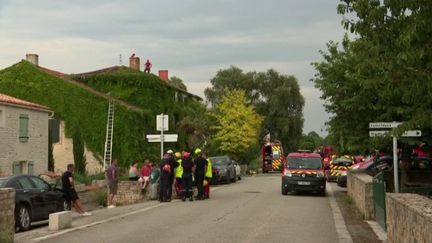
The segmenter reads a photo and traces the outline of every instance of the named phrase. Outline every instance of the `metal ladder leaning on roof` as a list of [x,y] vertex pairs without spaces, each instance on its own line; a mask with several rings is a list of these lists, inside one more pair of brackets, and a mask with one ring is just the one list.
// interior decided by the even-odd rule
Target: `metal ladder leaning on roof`
[[104,171],[106,171],[107,167],[111,165],[112,155],[112,146],[113,138],[114,118],[114,102],[111,98],[109,101],[107,121],[106,136],[105,146],[104,155]]

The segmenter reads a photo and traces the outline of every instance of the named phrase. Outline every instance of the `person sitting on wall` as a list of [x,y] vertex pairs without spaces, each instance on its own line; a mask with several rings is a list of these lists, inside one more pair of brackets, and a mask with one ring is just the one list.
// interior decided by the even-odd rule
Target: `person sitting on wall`
[[62,178],[62,187],[65,198],[70,202],[72,202],[72,206],[76,209],[80,216],[89,216],[92,214],[84,211],[82,205],[80,201],[77,193],[74,186],[74,176],[73,178],[74,165],[72,164],[68,164],[67,167],[67,171],[63,173]]

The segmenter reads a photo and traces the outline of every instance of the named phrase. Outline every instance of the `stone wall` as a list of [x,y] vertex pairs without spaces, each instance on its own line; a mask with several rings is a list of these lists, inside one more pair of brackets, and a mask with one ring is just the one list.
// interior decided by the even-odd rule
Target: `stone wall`
[[125,205],[132,204],[144,201],[145,200],[145,196],[141,194],[141,188],[138,182],[136,181],[119,181],[118,184],[118,190],[116,195],[114,198],[113,203],[116,205]]
[[409,194],[401,193],[397,194],[393,193],[386,193],[386,203],[387,225],[387,242],[403,243],[404,242],[408,243],[412,242],[423,243],[427,243],[432,242],[432,200],[428,198],[415,194]]
[[348,194],[353,200],[356,206],[363,215],[365,220],[374,219],[374,211],[373,188],[373,177],[367,174],[361,173],[351,173],[349,170],[347,177],[347,182]]
[[[45,112],[10,106],[4,105],[0,105],[1,116],[0,127],[0,173],[10,175],[13,173],[13,162],[21,162],[21,173],[27,174],[28,170],[29,162],[33,162],[33,166],[34,174],[37,175],[48,170],[48,125],[49,113]],[[28,140],[24,142],[19,141],[20,121],[20,115],[24,115],[28,116]]]
[[15,223],[14,215],[15,205],[15,190],[11,188],[0,188],[0,242],[5,242],[6,243],[14,241]]

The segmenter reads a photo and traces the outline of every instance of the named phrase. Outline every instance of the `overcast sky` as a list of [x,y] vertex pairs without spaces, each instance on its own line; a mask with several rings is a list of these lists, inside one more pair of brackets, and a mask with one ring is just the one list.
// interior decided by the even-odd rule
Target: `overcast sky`
[[45,0],[30,1],[26,0],[0,0],[0,70],[23,59],[26,53],[39,53],[39,65],[67,73],[76,73],[89,71],[119,64],[122,53],[122,64],[127,65],[129,56],[134,53],[141,58],[142,66],[146,58],[153,62],[152,72],[156,74],[158,69],[169,69],[169,76],[176,76],[185,80],[189,91],[204,97],[203,90],[210,85],[209,81],[218,70],[227,68],[232,65],[237,66],[246,71],[265,71],[271,67],[283,74],[296,76],[306,101],[304,112],[305,121],[304,132],[315,131],[322,134],[321,130],[329,116],[324,110],[319,92],[310,81],[315,72],[310,63],[321,59],[318,51],[325,48],[325,43],[331,40],[340,41],[343,35],[343,30],[340,24],[341,18],[336,11],[338,0],[162,0],[155,1],[141,0],[77,0],[73,1]]

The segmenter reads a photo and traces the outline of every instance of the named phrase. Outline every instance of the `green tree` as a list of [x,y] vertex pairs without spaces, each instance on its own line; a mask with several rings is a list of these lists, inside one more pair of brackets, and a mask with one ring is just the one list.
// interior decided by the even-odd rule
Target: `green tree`
[[[338,144],[339,150],[350,151],[364,150],[369,146],[374,144],[368,137],[368,123],[374,121],[405,121],[404,125],[398,129],[399,134],[405,129],[421,128],[424,134],[431,134],[432,126],[431,100],[429,91],[432,86],[430,81],[432,49],[431,45],[432,31],[429,26],[432,21],[432,5],[427,1],[394,1],[362,0],[341,0],[338,9],[339,14],[344,15],[343,28],[354,33],[356,37],[349,40],[346,36],[340,45],[331,41],[327,46],[327,51],[322,53],[324,61],[313,64],[318,72],[313,81],[323,93],[322,97],[326,102],[326,110],[333,114],[329,124],[329,132],[333,141]],[[431,140],[429,135],[422,140]]]
[[73,153],[74,159],[75,171],[80,174],[85,174],[86,172],[86,165],[85,150],[85,145],[81,135],[80,128],[76,127],[73,132],[73,138],[72,136],[73,142]]
[[208,129],[210,122],[210,120],[207,114],[207,108],[203,103],[199,102],[189,103],[189,106],[185,107],[184,113],[187,114],[177,125],[180,132],[187,136],[181,136],[186,138],[186,142],[188,149],[192,149],[198,147],[206,148],[205,147],[208,143],[207,139],[210,134]]
[[320,146],[323,146],[324,144],[324,138],[320,137],[315,131],[312,131],[307,134],[308,135],[303,135],[301,140],[299,148],[302,149],[310,150],[312,151]]
[[256,111],[254,106],[248,103],[244,91],[240,90],[235,90],[233,91],[228,91],[225,96],[221,97],[220,103],[215,108],[211,115],[214,118],[215,124],[211,127],[215,134],[212,137],[213,145],[216,150],[229,155],[233,158],[244,163],[249,161],[245,161],[245,158],[249,158],[248,154],[251,148],[256,146],[260,128],[263,119]]
[[257,107],[257,112],[264,117],[260,133],[261,138],[270,131],[272,137],[281,141],[286,151],[291,151],[297,149],[301,138],[303,126],[303,113],[304,99],[300,93],[299,85],[295,77],[283,75],[272,69],[261,73],[251,72],[245,73],[239,68],[233,66],[224,70],[219,70],[217,74],[211,81],[212,87],[205,89],[206,100],[214,106],[218,104],[219,100],[230,90],[237,89],[244,90],[245,96],[249,102]]
[[185,91],[187,91],[187,86],[185,85],[183,80],[175,76],[173,76],[169,79],[169,83],[173,85],[175,87],[181,89]]

